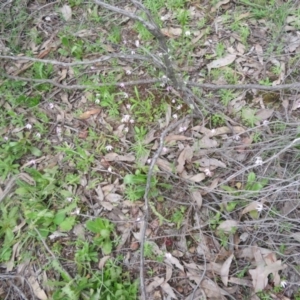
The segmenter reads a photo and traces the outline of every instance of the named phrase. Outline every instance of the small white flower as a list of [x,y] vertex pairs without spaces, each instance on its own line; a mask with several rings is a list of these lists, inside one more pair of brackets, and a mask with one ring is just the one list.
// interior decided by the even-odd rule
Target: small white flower
[[28,163],[29,167],[31,165],[35,165],[36,163],[36,161],[34,160],[30,160]]
[[131,71],[130,70],[126,70],[126,75],[131,75]]
[[135,122],[134,119],[130,119],[129,123],[130,122],[132,124]]
[[190,36],[191,34],[191,32],[190,31],[186,31],[185,34],[186,36]]
[[112,168],[110,167],[109,166],[107,170],[109,171],[107,172],[112,172]]
[[97,68],[93,66],[90,67],[91,70],[95,70]]
[[170,86],[166,86],[168,87],[166,88],[168,92],[171,91],[171,87]]
[[25,127],[27,128],[25,129],[31,130],[32,129],[32,125],[28,123],[28,125],[27,123]]
[[105,147],[107,151],[111,151],[113,148],[113,146],[112,145],[108,145]]
[[176,100],[174,99],[173,98],[171,102],[173,103],[176,103]]
[[135,53],[134,49],[133,51],[132,49],[131,54],[134,55]]
[[283,280],[280,282],[281,287],[284,288],[287,286],[287,281]]
[[151,164],[152,159],[151,161],[150,157],[147,161],[147,164]]
[[97,98],[101,96],[98,92],[96,95]]
[[162,151],[164,152],[164,153],[168,151],[168,148],[167,147],[163,147]]
[[255,165],[259,166],[263,165],[263,161],[261,157],[256,157]]
[[209,177],[213,176],[212,175],[212,174],[209,168],[206,168],[204,171],[205,175]]
[[163,56],[163,53],[159,52],[161,53],[158,53],[158,56],[161,57]]
[[123,40],[123,44],[126,45],[127,43],[127,41],[125,40]]
[[125,85],[124,83],[120,83],[119,85],[122,89],[123,87],[124,89]]
[[128,93],[124,92],[123,94],[124,98],[128,99],[126,98],[130,97],[128,95]]
[[183,126],[179,128],[179,132],[183,132],[187,130],[187,129],[188,128]]
[[263,126],[266,126],[264,127],[268,126],[269,122],[268,120],[264,120],[263,122]]
[[141,45],[140,44],[139,40],[137,40],[135,41],[135,45],[137,48]]
[[5,141],[8,141],[8,137],[6,135],[4,138]]
[[80,213],[80,208],[76,208],[74,212],[71,213],[71,215],[79,215]]
[[54,104],[53,103],[49,103],[49,108],[52,109],[54,108]]
[[124,115],[122,119],[121,120],[122,123],[126,123],[129,122],[130,118],[130,115]]
[[73,198],[72,197],[68,197],[65,199],[69,202],[72,202],[73,200]]
[[129,130],[128,126],[127,128],[126,126],[124,129],[124,132],[128,132]]
[[177,106],[176,109],[179,110],[182,108],[182,104],[181,104]]
[[260,212],[263,210],[263,204],[259,203],[258,203],[256,207],[256,209],[259,213]]
[[213,135],[215,134],[216,130],[214,129],[212,129],[211,132]]
[[129,109],[131,108],[131,104],[126,104],[126,108]]
[[175,119],[179,118],[178,117],[178,115],[177,114],[173,114],[172,118],[173,117]]
[[41,134],[40,133],[36,133],[36,138],[39,139],[41,138]]
[[98,100],[97,98],[95,101],[95,104],[99,104],[100,102],[99,98]]
[[238,135],[234,135],[233,138],[234,140],[239,141],[240,140],[240,136]]

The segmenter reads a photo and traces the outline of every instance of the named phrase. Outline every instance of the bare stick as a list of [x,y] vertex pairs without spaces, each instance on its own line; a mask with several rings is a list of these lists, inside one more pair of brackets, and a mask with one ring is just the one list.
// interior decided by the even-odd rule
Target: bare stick
[[149,215],[149,198],[148,200],[151,184],[151,179],[154,167],[158,158],[162,151],[164,144],[164,140],[167,133],[173,130],[185,120],[187,119],[185,118],[181,120],[180,120],[173,124],[172,124],[163,131],[160,137],[160,144],[153,157],[150,164],[149,169],[147,176],[147,180],[146,185],[144,197],[145,209],[144,218],[142,223],[141,234],[141,239],[140,243],[141,243],[140,247],[141,251],[140,258],[140,278],[141,282],[140,285],[141,289],[142,299],[146,300],[146,293],[144,273],[144,250],[145,236]]

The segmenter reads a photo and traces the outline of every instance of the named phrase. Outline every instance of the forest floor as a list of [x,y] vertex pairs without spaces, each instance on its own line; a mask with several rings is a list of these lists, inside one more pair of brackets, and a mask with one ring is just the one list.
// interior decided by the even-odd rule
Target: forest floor
[[[75,0],[48,1],[42,0],[7,0],[0,3],[0,290],[0,299],[73,299],[158,299],[300,299],[300,221],[299,179],[300,121],[300,5],[299,1],[261,0],[186,1],[182,0],[142,0],[146,10],[135,0],[103,2]],[[161,28],[156,33],[150,28]]]

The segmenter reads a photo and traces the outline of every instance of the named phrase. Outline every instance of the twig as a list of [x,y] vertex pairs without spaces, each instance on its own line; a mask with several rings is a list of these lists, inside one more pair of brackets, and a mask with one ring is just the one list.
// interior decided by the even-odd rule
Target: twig
[[140,285],[141,289],[142,299],[147,300],[146,293],[144,273],[144,250],[145,236],[149,215],[149,198],[148,200],[151,184],[151,179],[154,167],[159,156],[162,151],[164,144],[164,140],[167,133],[173,130],[184,121],[187,119],[185,118],[181,120],[180,120],[175,123],[172,124],[163,131],[160,137],[160,144],[153,157],[150,164],[149,169],[147,176],[147,180],[146,185],[144,197],[145,209],[144,218],[142,224],[141,233],[140,250],[141,248],[140,261],[140,278],[141,282]]
[[[96,83],[93,85],[69,85],[68,83],[64,84],[61,84],[53,80],[49,79],[35,79],[23,77],[15,76],[4,74],[2,74],[3,76],[11,79],[29,82],[34,82],[42,84],[48,83],[59,88],[69,90],[79,90],[96,89],[99,87],[111,85],[112,86],[121,86],[121,83]],[[164,80],[162,79],[149,79],[145,80],[141,80],[133,81],[122,83],[122,86],[129,86],[136,85],[149,84],[161,82]]]
[[141,55],[135,54],[134,55],[128,54],[112,54],[110,55],[106,55],[101,57],[97,59],[91,60],[77,61],[69,63],[67,62],[62,62],[54,60],[45,59],[41,59],[32,57],[22,56],[10,56],[0,55],[0,58],[18,61],[26,61],[39,62],[47,64],[57,65],[65,67],[68,67],[82,65],[89,65],[94,64],[116,58],[124,59],[128,59],[141,60],[149,61],[149,57]]

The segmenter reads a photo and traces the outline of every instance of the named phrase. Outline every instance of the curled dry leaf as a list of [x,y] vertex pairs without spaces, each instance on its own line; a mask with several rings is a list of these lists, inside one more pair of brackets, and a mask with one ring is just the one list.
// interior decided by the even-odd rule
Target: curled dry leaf
[[172,38],[180,36],[182,33],[182,29],[180,28],[168,27],[170,28],[162,28],[161,31],[163,34],[167,36]]
[[190,146],[186,146],[180,154],[177,161],[178,161],[178,166],[177,164],[176,170],[178,173],[182,173],[183,169],[184,171],[184,166],[186,161],[190,162],[193,156],[193,150]]
[[223,264],[221,268],[220,275],[221,275],[221,279],[224,285],[227,286],[228,284],[228,278],[230,266],[234,255],[232,253],[226,260]]
[[218,68],[223,67],[229,65],[234,62],[235,58],[236,60],[236,55],[234,54],[228,54],[228,55],[222,58],[220,58],[211,62],[212,63],[207,64],[208,71],[210,72],[210,70],[214,68]]
[[200,182],[204,180],[206,176],[205,175],[204,173],[201,173],[194,175],[190,177],[185,177],[191,181],[196,182]]
[[101,271],[104,267],[107,261],[111,256],[107,255],[109,256],[105,256],[100,259],[98,266],[98,267]]
[[168,262],[174,265],[179,269],[182,271],[184,271],[184,267],[180,264],[179,260],[173,256],[172,255],[171,253],[166,253],[165,256],[165,262],[168,263]]
[[204,157],[200,159],[192,162],[197,163],[199,163],[201,167],[208,168],[206,167],[214,166],[224,168],[226,168],[226,164],[222,162],[219,160],[212,158],[210,159],[206,157]]
[[66,21],[70,20],[72,17],[72,10],[70,6],[69,5],[65,5],[61,8],[61,12],[63,16]]
[[170,297],[174,299],[178,299],[175,294],[171,286],[166,282],[165,281],[162,285],[161,283],[161,287],[165,293],[167,293]]
[[262,121],[266,120],[271,117],[274,111],[274,109],[263,109],[259,110],[256,114],[256,118],[260,121]]
[[170,134],[172,135],[168,135],[165,139],[165,141],[166,143],[174,141],[179,141],[192,140],[192,138],[184,136],[185,135],[178,135]]
[[290,235],[290,236],[296,240],[296,241],[300,242],[300,232],[296,232]]
[[96,108],[85,112],[78,117],[79,119],[84,120],[90,118],[92,115],[99,114],[101,110],[102,109]]
[[43,300],[47,300],[48,298],[45,292],[41,288],[38,282],[33,275],[28,278],[28,282],[32,288],[32,290],[34,294],[38,299]]
[[164,282],[164,278],[162,278],[155,276],[157,277],[154,277],[152,282],[146,287],[146,292],[149,293],[150,293],[155,289],[160,286],[162,286],[160,285]]
[[234,220],[227,220],[223,222],[218,226],[217,231],[217,235],[221,233],[221,232],[227,234],[231,233],[233,229],[237,227],[238,226],[238,222]]
[[107,153],[104,157],[105,160],[108,161],[117,161],[134,162],[135,160],[135,156],[131,154],[125,155],[120,155],[116,153]]
[[193,147],[195,151],[199,149],[201,149],[214,148],[218,146],[218,142],[214,140],[209,138],[208,136],[204,136],[203,138],[195,142],[195,145],[194,143]]
[[171,174],[174,169],[174,166],[172,164],[165,160],[160,158],[158,158],[157,161],[157,166],[163,171],[170,172]]
[[198,208],[200,209],[202,205],[202,196],[200,191],[199,190],[195,190],[197,191],[193,191],[191,194],[191,197],[193,201],[197,204]]
[[262,205],[262,204],[257,201],[252,201],[250,204],[245,207],[241,213],[241,215],[243,215],[247,213],[252,211],[256,211],[258,207]]

